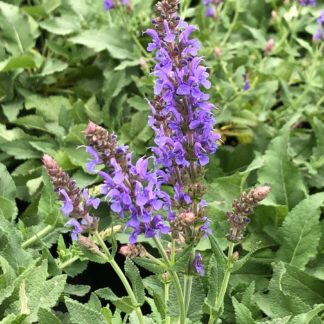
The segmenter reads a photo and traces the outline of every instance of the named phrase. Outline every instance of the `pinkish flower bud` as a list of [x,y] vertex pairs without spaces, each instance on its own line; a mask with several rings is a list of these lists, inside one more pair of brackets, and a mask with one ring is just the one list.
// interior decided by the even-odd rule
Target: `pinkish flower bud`
[[272,51],[272,50],[275,45],[275,41],[273,39],[269,39],[268,42],[267,42],[265,47],[264,50],[265,55],[269,55]]
[[147,252],[144,247],[138,244],[137,245],[133,244],[128,244],[120,247],[119,252],[121,254],[126,257],[133,258],[138,256],[143,257],[147,256]]
[[215,56],[219,58],[222,57],[222,49],[218,47],[216,47],[215,46],[214,51]]
[[264,186],[257,187],[253,189],[252,189],[250,193],[254,199],[255,200],[259,202],[266,198],[266,196],[270,193],[271,189],[271,187],[266,185]]
[[181,213],[179,216],[179,217],[181,220],[183,222],[189,225],[193,223],[196,219],[196,217],[194,213],[192,212],[189,212],[185,213]]
[[278,16],[278,15],[277,11],[273,10],[271,13],[271,17],[273,21],[277,20]]
[[148,69],[148,65],[146,59],[143,57],[142,56],[139,60],[139,64],[140,66],[143,70],[147,70]]

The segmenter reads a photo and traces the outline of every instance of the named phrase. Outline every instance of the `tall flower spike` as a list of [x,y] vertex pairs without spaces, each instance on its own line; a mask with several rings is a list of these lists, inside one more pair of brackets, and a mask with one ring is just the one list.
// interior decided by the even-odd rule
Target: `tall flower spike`
[[[199,229],[205,230],[206,226],[201,225],[201,221],[204,220],[204,206],[200,204],[205,189],[200,184],[200,180],[204,172],[204,168],[209,160],[209,155],[215,153],[220,136],[213,131],[215,119],[212,113],[214,106],[208,102],[209,96],[203,91],[211,86],[206,69],[202,64],[203,60],[196,55],[201,45],[191,35],[197,28],[186,23],[177,15],[178,0],[161,0],[156,6],[158,13],[158,18],[153,19],[154,29],[148,29],[147,34],[152,38],[152,42],[148,45],[148,51],[156,51],[155,58],[157,62],[153,73],[156,78],[154,92],[155,96],[150,103],[152,114],[149,119],[149,123],[155,133],[155,142],[157,146],[152,149],[155,154],[155,165],[160,168],[159,175],[165,184],[172,185],[175,191],[173,202],[173,207],[180,208],[179,213],[194,213],[196,222],[192,224],[190,237],[193,238],[198,235]],[[182,220],[175,220],[175,225],[179,224]]]
[[227,216],[228,222],[230,226],[229,234],[227,236],[228,240],[232,242],[239,242],[243,239],[246,228],[250,221],[249,215],[252,214],[258,203],[265,199],[271,190],[270,186],[259,186],[251,189],[249,193],[242,192],[239,200],[234,200],[232,207],[232,211],[227,212]]
[[73,240],[77,239],[78,234],[96,229],[98,220],[95,218],[89,215],[89,208],[92,207],[97,208],[100,202],[100,199],[90,198],[87,189],[82,191],[78,188],[73,180],[59,167],[54,159],[48,155],[43,155],[43,164],[59,197],[63,204],[61,210],[64,215],[69,218],[66,224],[72,226],[73,228],[71,235]]
[[85,134],[87,142],[87,151],[91,156],[87,169],[93,171],[96,164],[104,164],[108,171],[99,171],[98,174],[105,180],[101,190],[109,201],[112,211],[116,213],[122,218],[127,218],[126,226],[133,229],[128,241],[133,244],[137,241],[137,237],[142,233],[147,237],[168,233],[169,229],[160,213],[163,209],[170,213],[170,199],[168,195],[160,190],[160,183],[157,174],[153,171],[148,171],[148,159],[140,158],[134,166],[131,160],[131,153],[128,152],[128,147],[119,145],[115,134],[111,134],[103,128],[89,121]]

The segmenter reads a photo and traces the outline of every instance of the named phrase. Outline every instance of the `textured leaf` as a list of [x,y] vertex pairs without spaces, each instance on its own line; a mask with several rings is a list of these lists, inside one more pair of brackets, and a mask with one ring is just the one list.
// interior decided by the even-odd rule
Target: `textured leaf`
[[40,308],[38,312],[38,318],[39,324],[60,324],[62,323],[61,320],[50,311],[44,308]]
[[131,259],[127,258],[126,257],[125,264],[125,273],[130,280],[132,284],[132,289],[134,293],[138,303],[141,305],[145,302],[145,296],[144,287],[140,273],[138,269]]
[[[322,304],[323,305],[318,305],[313,308],[313,309],[306,313],[295,316],[289,321],[289,324],[298,324],[302,323],[304,324],[308,324],[311,322],[312,324],[316,324],[315,323],[313,320],[319,313],[324,311],[324,305]],[[318,318],[317,322],[320,323],[322,323],[322,321]]]
[[255,322],[249,309],[243,304],[239,303],[235,297],[233,297],[232,300],[235,312],[235,316],[236,322],[238,324],[254,324]]
[[158,265],[152,260],[144,258],[137,257],[132,259],[136,264],[145,269],[155,274],[160,274],[164,272],[165,272],[165,268],[161,267],[163,266]]
[[314,304],[318,304],[323,303],[323,297],[324,287],[321,281],[308,275],[295,267],[287,265],[282,262],[273,264],[274,273],[269,285],[269,292],[266,294],[257,293],[256,302],[259,307],[265,314],[271,318],[284,317],[293,314],[300,314],[309,312]]
[[70,316],[71,323],[76,324],[102,323],[106,323],[105,319],[102,314],[97,311],[92,309],[88,306],[80,303],[76,301],[69,298],[65,298],[65,302],[69,312]]
[[324,201],[324,193],[320,193],[311,196],[298,204],[286,217],[280,231],[282,241],[282,245],[278,252],[278,258],[281,260],[303,269],[308,262],[317,255],[317,246],[318,246],[321,234],[321,229],[319,221],[320,213],[320,207]]
[[14,182],[9,173],[4,165],[0,163],[0,196],[10,199],[14,199],[16,194],[16,187]]
[[287,150],[288,150],[289,133],[287,132],[272,140],[264,157],[264,165],[260,169],[258,173],[258,179],[260,183],[269,184],[272,189],[264,203],[269,202],[275,204],[288,205],[289,209],[293,208],[296,204],[304,198],[306,190],[299,169],[289,161]]
[[18,210],[16,204],[14,200],[10,200],[7,198],[0,196],[0,218],[1,216],[10,221],[13,221],[17,215],[18,214]]
[[99,52],[107,49],[113,58],[120,59],[134,59],[134,55],[130,46],[131,43],[129,39],[127,34],[123,30],[116,27],[108,28],[107,27],[101,29],[84,31],[80,34],[74,37],[70,38],[70,41],[75,44],[80,44],[88,47],[92,49],[96,52]]

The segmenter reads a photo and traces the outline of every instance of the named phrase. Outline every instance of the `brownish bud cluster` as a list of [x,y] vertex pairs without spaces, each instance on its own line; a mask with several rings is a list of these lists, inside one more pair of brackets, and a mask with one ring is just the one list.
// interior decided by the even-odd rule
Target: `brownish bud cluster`
[[80,244],[86,249],[95,254],[99,254],[100,251],[99,248],[92,240],[85,236],[81,235],[79,235],[78,239]]
[[156,9],[158,13],[158,17],[152,20],[154,24],[157,31],[160,36],[164,36],[165,34],[164,19],[168,22],[169,27],[171,31],[174,31],[176,27],[178,24],[177,16],[178,6],[180,1],[178,0],[160,0],[156,5]]
[[240,242],[244,238],[244,234],[247,226],[250,222],[250,218],[247,216],[253,213],[258,203],[264,199],[265,199],[271,190],[270,186],[261,186],[250,189],[249,193],[243,192],[238,200],[234,200],[232,206],[232,211],[227,212],[227,217],[230,227],[229,233],[227,236],[228,240],[234,242]]
[[89,211],[87,207],[83,202],[82,192],[77,186],[74,180],[71,179],[68,174],[63,171],[58,165],[56,161],[49,155],[45,154],[43,157],[43,163],[46,170],[56,191],[59,195],[61,200],[64,202],[65,196],[59,191],[63,189],[67,194],[71,200],[73,205],[73,212],[70,214],[76,216],[79,218],[83,218],[87,217]]
[[118,149],[117,137],[114,133],[110,134],[106,129],[90,121],[87,126],[86,130],[84,132],[86,140],[88,146],[92,147],[98,154],[100,158],[104,164],[110,164],[110,160],[113,156],[119,165],[125,170],[126,170],[127,161],[125,151]]
[[139,257],[146,257],[148,253],[144,247],[142,245],[138,244],[128,244],[120,247],[119,252],[121,254],[126,257],[132,258]]

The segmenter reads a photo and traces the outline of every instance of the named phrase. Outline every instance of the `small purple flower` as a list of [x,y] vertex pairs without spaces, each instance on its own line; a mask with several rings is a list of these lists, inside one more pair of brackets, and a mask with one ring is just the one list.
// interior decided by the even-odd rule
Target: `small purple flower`
[[248,91],[250,88],[250,81],[247,74],[244,74],[243,77],[244,81],[244,85],[243,87],[244,91]]
[[202,261],[202,257],[200,253],[196,253],[193,263],[194,268],[197,273],[201,276],[204,276],[205,274],[204,265],[203,267]]
[[318,19],[317,20],[318,25],[319,25],[316,32],[313,36],[313,40],[315,41],[319,41],[323,39],[324,31],[323,29],[324,25],[324,10],[322,10]]
[[69,225],[73,227],[71,234],[72,241],[73,240],[77,240],[78,238],[78,234],[82,233],[83,229],[81,225],[76,219],[72,218],[64,225]]
[[314,7],[315,5],[316,7],[316,0],[299,0],[300,5],[303,6],[307,6],[309,5]]
[[114,1],[112,0],[105,0],[104,3],[104,8],[107,12],[108,11],[114,7]]
[[100,203],[100,199],[98,198],[89,198],[88,189],[84,189],[83,192],[83,196],[85,200],[85,202],[88,207],[92,206],[95,209],[97,209]]
[[91,158],[86,165],[86,170],[90,173],[94,173],[95,171],[95,167],[98,165],[103,163],[102,159],[100,158],[98,154],[92,147],[88,146],[86,148],[86,152],[90,154]]
[[66,217],[70,215],[73,210],[74,209],[72,200],[71,199],[68,195],[65,189],[60,189],[59,192],[63,199],[62,198],[63,205],[61,208],[62,213],[63,213]]

